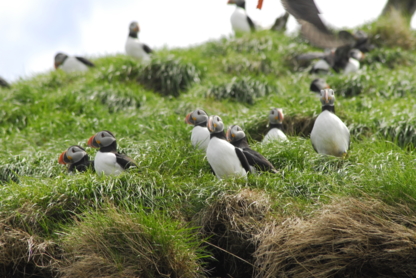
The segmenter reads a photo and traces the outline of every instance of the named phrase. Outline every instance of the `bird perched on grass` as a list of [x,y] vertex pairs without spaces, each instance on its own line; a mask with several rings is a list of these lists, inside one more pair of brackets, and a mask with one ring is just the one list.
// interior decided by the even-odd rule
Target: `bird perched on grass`
[[245,133],[240,126],[236,125],[231,125],[228,129],[226,133],[226,137],[229,142],[234,146],[243,150],[243,152],[251,168],[252,173],[257,171],[255,170],[264,171],[268,171],[273,173],[277,173],[277,171],[274,167],[264,156],[257,152],[251,149],[248,143]]
[[252,32],[256,31],[256,27],[254,23],[250,17],[247,14],[245,6],[246,3],[245,0],[230,0],[226,3],[231,4],[235,4],[236,8],[230,18],[232,27],[235,33],[236,32]]
[[61,53],[57,53],[55,56],[54,61],[54,65],[55,69],[61,69],[68,73],[72,72],[83,71],[87,71],[90,67],[94,67],[95,65],[90,61],[85,58],[77,56],[68,56],[67,54]]
[[250,166],[242,150],[235,147],[226,140],[224,129],[224,125],[221,118],[215,115],[216,116],[210,116],[208,120],[208,128],[210,132],[210,140],[207,148],[206,155],[208,161],[211,167],[218,179],[234,177],[246,177],[248,172],[250,171]]
[[83,172],[94,168],[94,161],[90,161],[87,153],[85,149],[78,145],[73,145],[63,152],[61,154],[58,159],[59,164],[63,164],[67,165],[67,170],[71,173],[76,171]]
[[335,108],[334,104],[335,100],[334,91],[331,89],[325,89],[321,91],[321,96],[320,100],[322,104],[322,111],[316,119],[310,136],[313,148],[317,152],[321,154],[330,155],[340,157],[345,157],[349,148],[350,142],[350,132],[346,126],[335,114]]
[[280,142],[284,142],[288,140],[287,137],[283,131],[283,125],[282,123],[284,119],[283,110],[279,108],[274,108],[270,111],[269,116],[269,130],[267,134],[265,136],[262,141],[262,143],[267,143],[273,141]]
[[130,23],[129,28],[129,33],[125,44],[125,48],[126,54],[137,59],[144,61],[149,61],[150,59],[150,54],[152,53],[152,49],[147,45],[139,41],[138,36],[140,29],[138,22],[134,21]]
[[206,151],[208,144],[210,140],[210,133],[207,127],[208,117],[207,113],[201,109],[197,109],[185,116],[185,121],[186,123],[194,126],[193,130],[192,128],[191,141],[193,146],[202,150]]
[[109,131],[105,130],[97,133],[88,140],[88,146],[95,148],[99,148],[95,157],[94,162],[94,167],[97,173],[101,174],[110,175],[117,175],[121,173],[126,169],[132,166],[136,165],[133,159],[124,154],[119,153],[117,150],[117,144],[115,136]]

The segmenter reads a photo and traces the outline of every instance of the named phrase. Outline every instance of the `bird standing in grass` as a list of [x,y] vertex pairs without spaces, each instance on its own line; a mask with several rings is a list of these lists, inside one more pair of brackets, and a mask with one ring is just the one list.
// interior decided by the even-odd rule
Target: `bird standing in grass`
[[93,136],[88,140],[88,146],[95,148],[99,148],[94,160],[94,167],[97,173],[101,174],[110,175],[117,175],[121,173],[126,169],[137,164],[132,159],[126,155],[122,154],[117,151],[117,144],[115,136],[109,131],[104,130],[99,132]]
[[333,89],[325,89],[321,91],[322,112],[316,119],[310,136],[313,148],[320,154],[330,155],[340,157],[345,157],[349,148],[350,142],[350,132],[346,126],[335,114],[335,109],[334,104],[335,98]]
[[320,97],[321,90],[327,89],[331,88],[330,87],[326,82],[325,80],[321,78],[317,78],[312,81],[310,85],[310,91],[316,93],[318,97],[319,95]]
[[140,30],[138,22],[134,21],[129,25],[129,32],[126,43],[125,44],[125,48],[126,54],[137,59],[144,61],[149,61],[150,59],[150,54],[152,53],[152,49],[147,45],[143,43],[140,42],[138,38],[138,34]]
[[221,118],[218,116],[210,116],[208,120],[208,128],[210,132],[210,139],[206,153],[207,159],[210,165],[218,179],[234,177],[246,177],[248,172],[250,171],[250,166],[242,150],[235,147],[226,140],[224,129],[224,125]]
[[90,67],[94,67],[95,65],[90,61],[85,58],[77,56],[68,56],[67,54],[61,53],[57,53],[55,56],[54,61],[54,65],[55,69],[61,69],[68,73],[72,72],[83,71],[87,71]]
[[254,32],[256,29],[254,22],[252,20],[247,14],[245,6],[245,0],[229,0],[227,4],[235,4],[236,8],[230,18],[232,27],[235,33],[236,32]]
[[192,128],[191,141],[193,146],[202,150],[206,151],[208,144],[210,140],[210,133],[207,127],[208,117],[207,113],[201,109],[197,109],[189,114],[184,118],[186,123],[194,126],[193,130]]
[[287,137],[283,131],[283,125],[282,123],[284,119],[283,110],[279,108],[275,108],[270,111],[269,116],[269,130],[267,134],[265,136],[262,141],[262,143],[267,143],[272,141],[283,142],[288,141]]
[[243,150],[243,152],[250,166],[252,172],[256,172],[256,170],[263,171],[268,171],[273,173],[277,173],[277,171],[274,167],[264,156],[257,152],[251,149],[248,143],[245,133],[240,126],[236,125],[231,125],[228,129],[226,133],[226,137],[229,142],[234,146]]
[[69,172],[71,173],[76,171],[83,172],[89,169],[89,168],[93,169],[94,165],[94,161],[90,161],[89,158],[88,154],[86,153],[85,149],[80,146],[76,145],[74,145],[69,147],[66,151],[62,152],[58,159],[59,164],[66,164]]

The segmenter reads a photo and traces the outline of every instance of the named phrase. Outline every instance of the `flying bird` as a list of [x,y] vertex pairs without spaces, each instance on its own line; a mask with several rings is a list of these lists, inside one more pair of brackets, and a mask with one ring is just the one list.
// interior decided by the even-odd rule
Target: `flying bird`
[[69,173],[72,173],[76,171],[81,172],[87,171],[89,168],[93,169],[94,165],[94,161],[90,161],[87,153],[84,148],[78,145],[73,145],[68,148],[68,149],[61,153],[58,159],[59,164],[62,164],[67,165],[67,169]]

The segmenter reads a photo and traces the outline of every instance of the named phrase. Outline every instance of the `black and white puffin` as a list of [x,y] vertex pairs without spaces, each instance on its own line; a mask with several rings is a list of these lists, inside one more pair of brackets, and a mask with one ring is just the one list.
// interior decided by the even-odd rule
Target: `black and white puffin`
[[206,153],[207,160],[218,179],[234,177],[246,177],[248,172],[250,171],[250,166],[242,150],[235,147],[226,140],[224,129],[224,125],[220,117],[215,115],[208,118],[208,128],[210,132],[210,139]]
[[95,157],[94,162],[94,167],[97,173],[101,174],[110,175],[117,175],[121,173],[126,169],[137,164],[132,159],[126,155],[122,154],[117,151],[117,144],[115,136],[109,131],[105,130],[99,132],[93,136],[88,140],[88,146],[95,148],[99,148]]
[[9,87],[11,86],[9,84],[5,79],[0,76],[0,87],[10,88]]
[[140,42],[138,38],[138,34],[140,30],[138,22],[134,21],[130,23],[129,28],[129,33],[125,44],[125,48],[126,54],[137,59],[145,61],[149,61],[150,59],[150,54],[152,53],[152,49],[147,45],[143,43]]
[[78,145],[73,145],[68,148],[68,149],[61,153],[58,159],[59,164],[63,164],[67,165],[67,170],[71,173],[76,171],[83,172],[89,169],[93,169],[94,165],[94,161],[90,161],[89,158],[88,154],[86,153],[85,149]]
[[283,125],[282,123],[284,119],[283,110],[279,108],[275,108],[270,111],[269,116],[269,130],[267,134],[265,136],[262,141],[262,143],[267,143],[272,141],[283,142],[288,141],[287,137],[283,131]]
[[90,61],[85,58],[76,56],[69,56],[63,53],[57,53],[55,56],[54,61],[54,65],[55,69],[59,68],[63,70],[68,73],[72,72],[83,71],[87,71],[90,67],[94,67],[95,65]]
[[310,85],[310,91],[315,93],[320,96],[321,90],[327,89],[331,88],[330,87],[323,78],[317,78],[313,80]]
[[278,173],[274,167],[264,156],[257,152],[251,149],[248,143],[245,133],[241,127],[237,125],[233,125],[228,128],[226,133],[226,137],[229,142],[236,147],[242,149],[245,156],[248,162],[251,167],[252,172],[256,172],[256,170],[263,171],[268,171],[274,173]]
[[256,26],[252,20],[247,14],[245,7],[245,0],[228,0],[228,4],[235,4],[236,8],[230,18],[232,27],[234,31],[235,32],[253,32],[256,30]]
[[185,123],[195,126],[192,130],[191,138],[191,142],[193,146],[205,151],[207,150],[208,144],[210,140],[210,133],[207,127],[208,117],[207,113],[201,109],[196,109],[185,117]]
[[345,157],[349,148],[350,142],[350,132],[346,126],[335,114],[335,109],[334,104],[335,98],[333,89],[325,89],[321,91],[322,112],[316,119],[310,136],[313,148],[320,154],[330,155],[340,157]]

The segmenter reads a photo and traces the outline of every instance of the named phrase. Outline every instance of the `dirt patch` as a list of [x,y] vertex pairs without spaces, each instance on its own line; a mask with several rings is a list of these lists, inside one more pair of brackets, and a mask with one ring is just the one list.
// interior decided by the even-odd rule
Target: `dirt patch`
[[325,206],[308,219],[301,219],[297,218],[289,219],[280,224],[270,224],[259,237],[259,245],[255,254],[257,266],[259,270],[257,277],[261,278],[278,277],[416,277],[416,218],[410,210],[404,207],[391,207],[377,200],[363,201],[352,199],[336,200],[330,205]]

